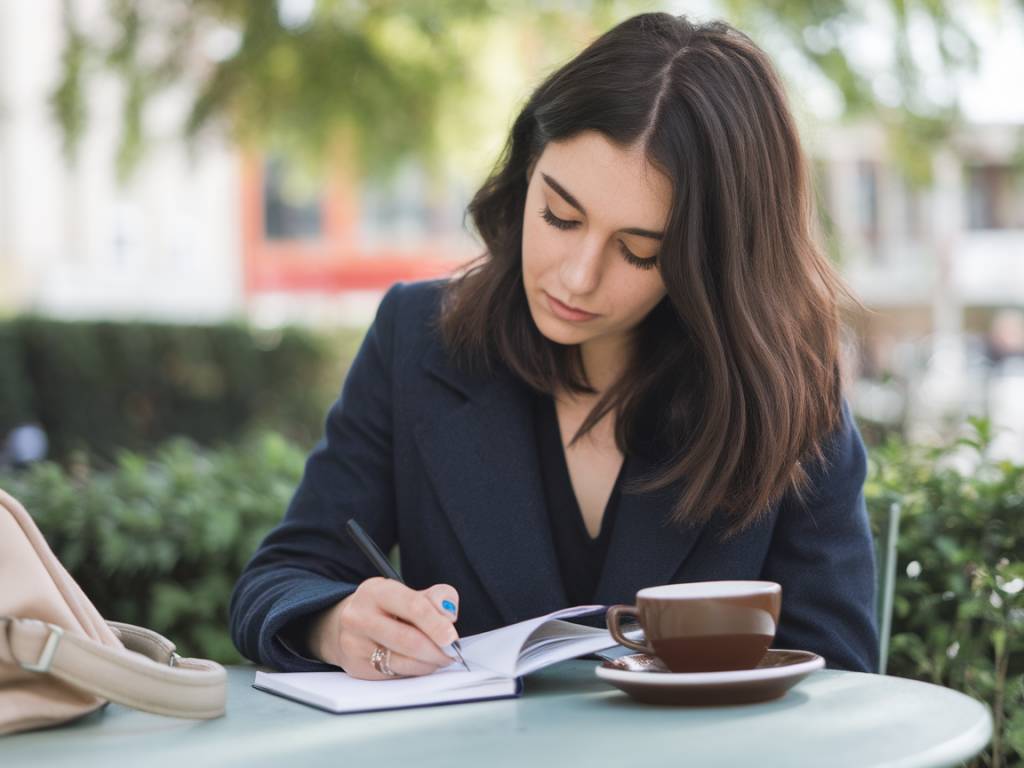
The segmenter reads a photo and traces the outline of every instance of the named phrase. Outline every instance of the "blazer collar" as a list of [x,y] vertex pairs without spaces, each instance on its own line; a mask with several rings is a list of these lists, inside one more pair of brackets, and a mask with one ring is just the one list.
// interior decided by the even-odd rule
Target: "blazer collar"
[[[428,372],[464,397],[439,400],[439,407],[415,428],[415,438],[441,504],[470,563],[508,624],[568,606],[551,533],[537,457],[530,390],[505,368],[488,375],[474,375],[456,368],[439,345],[432,344],[421,362]],[[595,603],[633,602],[637,589],[670,581],[694,546],[703,528],[679,528],[666,523],[674,495],[664,491],[634,495],[623,492],[603,571],[595,595]],[[645,455],[628,456],[623,482],[653,471],[656,463]]]

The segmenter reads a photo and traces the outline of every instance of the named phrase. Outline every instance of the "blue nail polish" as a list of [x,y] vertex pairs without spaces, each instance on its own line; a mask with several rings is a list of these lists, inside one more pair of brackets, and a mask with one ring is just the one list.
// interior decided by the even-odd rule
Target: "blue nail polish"
[[442,608],[447,611],[453,614],[456,612],[456,606],[450,601],[446,599],[442,601]]

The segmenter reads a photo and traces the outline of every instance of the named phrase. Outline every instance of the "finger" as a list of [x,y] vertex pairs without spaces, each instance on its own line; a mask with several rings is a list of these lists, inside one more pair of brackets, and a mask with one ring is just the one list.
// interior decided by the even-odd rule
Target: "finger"
[[[393,651],[392,651],[389,657],[389,665],[392,671],[401,676],[420,676],[430,674],[438,670],[439,666],[433,664],[429,664]],[[451,663],[450,658],[444,667]]]
[[[445,666],[451,662],[451,658],[433,641],[417,627],[384,613],[379,613],[368,618],[366,626],[367,635],[376,643],[395,652],[435,666]],[[434,617],[439,621],[444,621],[439,617]],[[450,630],[452,625],[445,623]]]
[[[429,638],[439,649],[448,645],[458,639],[458,635],[449,619],[444,618],[441,611],[434,607],[426,595],[396,582],[392,582],[393,586],[386,589],[382,588],[378,597],[378,606],[384,611],[415,627]],[[389,646],[406,653],[406,651],[395,646]]]
[[455,588],[447,584],[437,584],[420,591],[434,607],[440,610],[442,616],[454,623],[458,617],[459,596]]
[[[360,679],[375,680],[388,679],[392,677],[377,671],[373,665],[371,657],[379,644],[363,636],[359,641],[354,649],[349,649],[349,663],[343,667],[350,676]],[[388,657],[390,669],[399,676],[417,676],[429,674],[437,670],[437,666],[433,664],[428,664],[401,654],[391,651]]]

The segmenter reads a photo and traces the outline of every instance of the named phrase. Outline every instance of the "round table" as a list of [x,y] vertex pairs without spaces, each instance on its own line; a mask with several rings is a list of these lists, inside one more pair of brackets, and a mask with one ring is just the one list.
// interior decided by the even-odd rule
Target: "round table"
[[228,715],[214,721],[185,721],[132,711],[115,705],[62,728],[0,738],[0,766],[108,766],[115,764],[193,768],[201,766],[405,766],[560,765],[641,767],[666,766],[776,766],[795,767],[952,766],[982,751],[991,738],[992,720],[986,706],[951,689],[896,677],[828,670],[813,673],[777,701],[753,705],[712,708],[663,707],[639,704],[594,676],[595,662],[574,659],[527,676],[522,698],[350,715],[333,715],[250,688],[255,667],[243,666],[229,668]]

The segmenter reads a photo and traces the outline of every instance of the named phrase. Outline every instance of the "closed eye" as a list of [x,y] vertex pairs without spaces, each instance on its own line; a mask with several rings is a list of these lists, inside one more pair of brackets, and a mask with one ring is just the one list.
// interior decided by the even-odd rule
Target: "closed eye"
[[[654,268],[657,263],[657,255],[647,258],[639,257],[632,253],[628,247],[620,240],[618,244],[621,253],[627,262],[638,268],[646,270]],[[565,220],[553,214],[549,207],[545,206],[540,212],[541,216],[548,224],[560,230],[567,230],[572,229],[578,226],[580,222],[572,220]]]
[[573,228],[579,224],[579,221],[567,220],[555,216],[549,207],[545,206],[541,211],[541,215],[548,224],[559,229],[565,230]]
[[631,252],[627,246],[621,241],[619,241],[619,246],[623,256],[627,262],[636,267],[645,270],[651,269],[656,266],[658,259],[657,255],[645,258],[637,256]]

